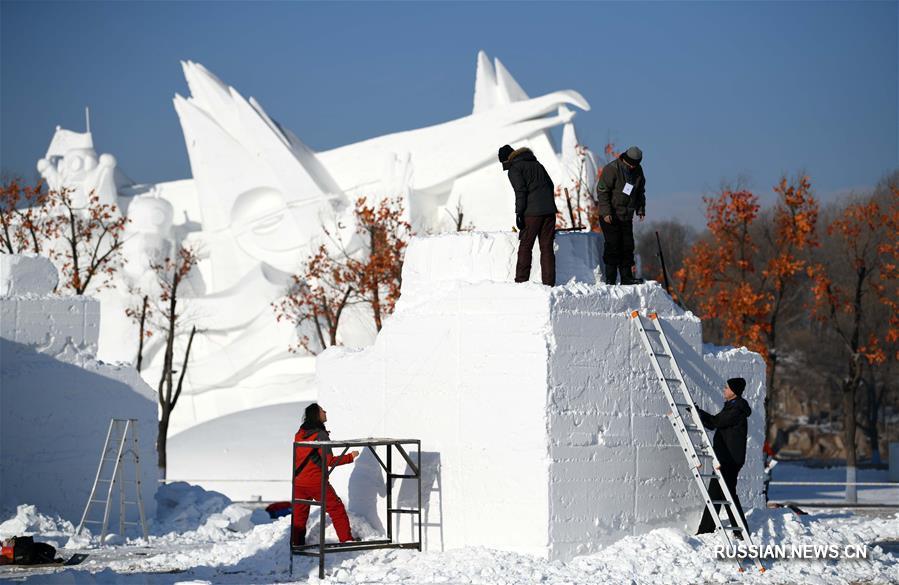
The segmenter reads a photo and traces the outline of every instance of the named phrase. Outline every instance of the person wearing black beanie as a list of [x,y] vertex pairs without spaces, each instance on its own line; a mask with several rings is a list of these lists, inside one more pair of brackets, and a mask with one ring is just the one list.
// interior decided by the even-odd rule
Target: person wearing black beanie
[[555,259],[553,245],[557,209],[555,203],[555,185],[546,170],[530,149],[525,147],[514,149],[509,145],[504,145],[498,151],[498,158],[502,165],[503,170],[508,172],[508,178],[515,194],[516,227],[519,231],[519,246],[516,266],[515,283],[529,282],[530,276],[534,243],[539,243],[542,284],[549,286],[555,286]]
[[[746,387],[746,380],[742,378],[730,378],[722,389],[725,402],[723,409],[717,414],[713,415],[701,409],[697,410],[705,429],[714,430],[713,448],[720,465],[720,471],[725,483],[733,498],[738,512],[745,526],[749,528],[737,493],[738,474],[745,462],[748,427],[748,418],[752,412],[751,407],[742,396]],[[698,528],[698,534],[714,532],[716,524],[707,507]],[[724,494],[716,479],[711,479],[708,491],[711,500],[724,500]],[[727,512],[731,525],[738,526],[729,506]],[[716,504],[715,509],[717,514],[720,507]],[[740,532],[734,532],[736,536],[741,537]]]

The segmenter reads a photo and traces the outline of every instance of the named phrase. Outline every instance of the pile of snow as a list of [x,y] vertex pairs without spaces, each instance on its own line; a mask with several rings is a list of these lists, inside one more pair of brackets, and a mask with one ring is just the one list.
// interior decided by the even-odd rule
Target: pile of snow
[[56,268],[49,259],[32,254],[14,255],[5,253],[0,255],[0,297],[21,297],[31,295],[44,295],[55,290],[58,283],[58,274]]
[[234,533],[244,533],[252,530],[257,525],[271,523],[268,513],[261,509],[254,509],[234,503],[223,494],[183,482],[173,482],[160,487],[156,494],[157,510],[152,532],[169,541],[187,538],[202,541],[217,541],[229,538]]
[[67,543],[67,539],[73,534],[75,528],[72,523],[58,516],[52,517],[40,513],[34,505],[23,504],[17,507],[15,516],[0,523],[0,541],[16,536],[30,536],[39,535],[44,542],[49,539],[56,542],[55,546]]
[[[641,585],[742,582],[767,585],[801,583],[893,583],[899,567],[899,558],[877,543],[899,539],[899,513],[878,517],[835,510],[799,517],[786,509],[774,510],[755,510],[749,514],[749,524],[755,528],[754,541],[758,544],[835,544],[868,545],[868,560],[785,560],[764,562],[768,572],[760,574],[752,568],[738,575],[736,561],[714,559],[714,549],[721,541],[718,535],[692,536],[678,529],[660,528],[641,535],[625,537],[589,555],[574,558],[570,562],[550,561],[542,557],[482,547],[466,547],[444,552],[418,552],[410,550],[377,550],[327,556],[327,583],[354,584],[488,583],[492,585],[519,585],[526,582],[559,585],[577,583],[607,584],[632,583]],[[85,564],[64,573],[34,575],[23,580],[27,583],[76,583],[80,584],[121,583],[172,585],[176,583],[317,583],[317,559],[295,556],[293,579],[288,576],[289,559],[288,550],[289,518],[283,518],[220,542],[168,541],[155,548],[141,548],[138,555],[126,546],[94,552]],[[351,515],[352,529],[365,538],[370,534],[360,518]],[[310,532],[318,531],[310,521]],[[329,528],[328,539],[336,538]]]

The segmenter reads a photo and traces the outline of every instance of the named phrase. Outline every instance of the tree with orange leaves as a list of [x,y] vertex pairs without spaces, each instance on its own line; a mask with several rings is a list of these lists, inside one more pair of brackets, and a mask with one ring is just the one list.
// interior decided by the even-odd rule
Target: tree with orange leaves
[[98,288],[110,285],[114,273],[120,268],[124,232],[128,219],[120,213],[116,205],[101,203],[98,195],[94,191],[88,194],[86,203],[80,205],[73,197],[73,190],[66,188],[48,192],[46,207],[50,216],[45,220],[47,237],[55,242],[48,247],[50,259],[56,264],[60,272],[61,284],[75,294],[84,294],[92,283]]
[[349,274],[354,275],[353,284],[358,299],[370,306],[377,331],[381,330],[384,316],[391,314],[400,295],[402,280],[402,267],[408,240],[412,233],[411,225],[404,219],[404,206],[401,198],[387,198],[374,205],[369,204],[364,197],[359,197],[355,204],[356,231],[362,237],[365,247],[365,255],[360,259],[343,252],[343,264]]
[[[346,267],[332,258],[325,245],[320,245],[317,251],[304,262],[297,274],[292,275],[290,285],[285,295],[272,304],[278,321],[286,320],[294,324],[299,330],[297,344],[290,347],[290,352],[297,352],[302,349],[313,355],[338,343],[337,335],[341,317],[345,309],[354,303],[355,279]],[[307,326],[311,326],[314,336],[304,332]]]
[[721,338],[730,344],[743,345],[763,355],[767,363],[766,382],[767,386],[766,405],[768,429],[774,419],[770,409],[776,404],[777,390],[775,379],[778,356],[778,333],[789,306],[795,308],[801,302],[802,288],[810,250],[817,246],[818,203],[812,195],[809,177],[803,176],[791,182],[784,177],[774,189],[779,197],[771,217],[761,215],[757,197],[749,191],[724,189],[716,198],[705,198],[709,236],[697,242],[676,274],[681,298],[696,308],[703,318],[712,320],[720,329]]
[[[899,336],[897,310],[897,264],[899,260],[899,247],[896,243],[896,234],[899,227],[899,190],[893,185],[889,200],[879,201],[874,198],[853,201],[828,223],[826,230],[830,242],[816,263],[808,269],[812,278],[815,316],[827,326],[841,346],[847,361],[841,384],[845,443],[847,458],[847,482],[854,482],[857,459],[856,432],[858,427],[856,401],[865,368],[886,363],[888,356],[885,345],[895,345]],[[856,486],[847,485],[847,501],[856,502]],[[887,309],[885,319],[883,310],[878,311],[878,307]]]
[[[399,297],[402,281],[402,267],[408,240],[412,233],[411,226],[404,218],[404,210],[401,198],[384,199],[376,204],[370,204],[363,196],[355,201],[355,242],[362,246],[353,247],[343,241],[331,230],[325,229],[332,245],[322,244],[302,265],[298,273],[292,276],[291,283],[285,295],[272,304],[277,320],[287,320],[301,329],[297,345],[291,347],[291,351],[302,349],[314,354],[337,343],[340,320],[346,308],[352,305],[364,304],[370,307],[376,330],[381,331],[384,317],[392,313]],[[303,326],[311,326],[312,334],[302,332]]]
[[23,185],[20,180],[14,179],[4,183],[0,189],[0,253],[17,254],[29,251],[38,254],[42,252],[47,230],[46,224],[48,196],[42,192],[42,186],[39,182],[36,186]]

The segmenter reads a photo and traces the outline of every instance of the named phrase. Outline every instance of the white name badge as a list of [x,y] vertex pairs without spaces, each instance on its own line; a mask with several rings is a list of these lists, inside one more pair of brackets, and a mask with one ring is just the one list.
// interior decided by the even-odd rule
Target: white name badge
[[631,184],[627,182],[623,188],[623,192],[624,194],[629,196],[631,193],[633,189],[634,185]]

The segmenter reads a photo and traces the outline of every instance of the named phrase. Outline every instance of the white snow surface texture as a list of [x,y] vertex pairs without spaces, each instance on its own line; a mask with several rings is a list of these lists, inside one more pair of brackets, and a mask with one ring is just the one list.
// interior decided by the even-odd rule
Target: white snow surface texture
[[[752,407],[747,462],[741,473],[739,496],[747,510],[763,505],[764,364],[761,357],[744,349],[702,348],[700,319],[676,306],[657,283],[626,287],[588,283],[585,270],[559,274],[569,284],[552,288],[533,283],[509,283],[508,234],[473,233],[413,239],[406,258],[402,298],[372,347],[362,350],[331,348],[318,358],[319,401],[331,413],[329,424],[332,438],[374,437],[420,438],[422,445],[425,545],[431,551],[476,545],[564,560],[594,551],[621,538],[668,526],[694,531],[703,507],[669,421],[664,395],[629,315],[632,310],[655,310],[664,320],[665,330],[698,406],[715,413],[722,407],[721,388],[728,377],[743,376],[749,381],[744,396]],[[379,464],[365,452],[348,472],[340,468],[331,479],[340,494],[346,494],[347,508],[377,528],[384,526],[384,483]],[[597,257],[584,244],[591,234],[567,234],[558,240],[560,265],[587,265]],[[397,480],[399,506],[414,504],[417,495],[412,480]],[[402,540],[413,537],[411,520],[405,517],[395,529]]]
[[[141,483],[146,515],[154,514],[154,494],[158,478],[155,450],[157,407],[155,394],[132,367],[106,364],[96,360],[100,315],[99,302],[85,296],[63,297],[52,294],[57,281],[56,269],[46,258],[2,254],[0,258],[0,510],[9,512],[25,501],[77,525],[84,510],[97,469],[110,418],[137,418],[140,441]],[[110,526],[118,526],[117,499],[110,518]],[[102,519],[102,506],[93,507],[91,520]],[[125,467],[126,479],[135,479],[134,466],[130,463]],[[127,500],[134,500],[134,484],[127,486]],[[127,521],[137,521],[137,511],[129,508]]]
[[[318,580],[316,560],[295,557],[293,577],[288,574],[288,519],[257,525],[245,531],[211,528],[150,537],[150,542],[130,542],[122,546],[82,549],[91,555],[85,563],[69,570],[0,568],[0,582],[8,578],[32,584],[149,584],[153,585],[285,583],[336,584],[444,584],[519,585],[539,583],[547,585],[616,584],[653,585],[699,583],[803,584],[896,583],[899,559],[881,544],[899,538],[899,515],[867,516],[834,509],[799,517],[788,510],[753,510],[749,515],[755,541],[762,545],[785,544],[867,544],[868,560],[786,560],[765,562],[767,573],[761,574],[753,569],[737,574],[735,561],[714,559],[713,547],[721,541],[718,535],[691,536],[677,529],[660,528],[641,535],[626,537],[593,553],[564,562],[483,547],[469,547],[443,552],[428,552],[380,550],[329,556],[324,581]],[[27,515],[37,540],[60,543],[67,527],[31,509]],[[357,516],[350,515],[356,532],[367,539],[378,535]],[[336,538],[330,525],[325,537],[330,541]],[[16,518],[0,524],[0,537],[6,526]],[[317,513],[312,514],[310,526],[317,522]],[[70,546],[62,555],[66,556],[76,549]]]

